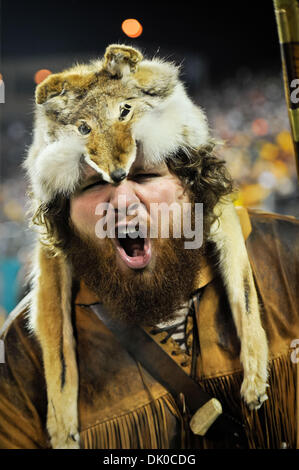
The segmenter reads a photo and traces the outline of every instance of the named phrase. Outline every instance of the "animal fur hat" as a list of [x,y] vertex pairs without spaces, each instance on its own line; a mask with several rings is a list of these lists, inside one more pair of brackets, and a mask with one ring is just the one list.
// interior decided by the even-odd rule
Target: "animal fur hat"
[[[136,157],[136,142],[141,142],[145,161],[152,164],[161,163],[183,149],[186,153],[198,150],[211,142],[205,113],[192,102],[179,78],[179,69],[174,64],[157,59],[145,60],[138,50],[124,45],[112,45],[107,48],[104,59],[92,61],[87,65],[77,65],[60,73],[51,75],[36,88],[36,109],[33,141],[24,164],[29,178],[35,207],[46,207],[59,194],[68,197],[74,192],[80,179],[84,161],[99,173],[107,182],[118,183],[126,177]],[[53,448],[79,448],[77,399],[78,395],[78,374],[71,320],[72,267],[61,252],[55,254],[42,244],[41,234],[37,247],[32,289],[33,293],[30,311],[30,324],[41,344],[47,385],[48,407],[47,426]],[[232,203],[221,200],[214,210],[220,218],[211,228],[210,238],[216,245],[219,255],[220,267],[241,345],[240,359],[244,369],[244,377],[240,393],[250,408],[258,408],[266,398],[268,350],[266,336],[261,324],[257,295],[239,221]],[[67,367],[63,367],[61,356]]]

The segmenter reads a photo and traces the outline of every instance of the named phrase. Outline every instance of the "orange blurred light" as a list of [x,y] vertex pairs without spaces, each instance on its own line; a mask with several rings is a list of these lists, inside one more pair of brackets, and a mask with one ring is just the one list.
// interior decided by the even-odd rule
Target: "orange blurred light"
[[34,77],[34,80],[37,85],[43,82],[48,76],[52,74],[53,73],[49,70],[45,69],[42,69],[37,71]]
[[0,83],[3,79],[3,77],[1,73],[0,74]]
[[253,133],[259,136],[263,136],[267,134],[269,129],[268,123],[265,119],[261,118],[258,118],[254,120],[252,124],[252,129]]
[[142,33],[143,32],[143,28],[139,21],[135,19],[127,19],[123,21],[122,25],[122,29],[124,33],[128,36],[132,38],[135,38],[139,37]]

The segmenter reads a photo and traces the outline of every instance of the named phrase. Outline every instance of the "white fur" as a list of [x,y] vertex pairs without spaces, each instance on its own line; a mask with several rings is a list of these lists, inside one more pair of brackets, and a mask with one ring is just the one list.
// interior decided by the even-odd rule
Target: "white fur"
[[98,173],[101,174],[102,178],[109,183],[112,183],[112,180],[108,174],[103,170],[93,161],[92,161],[88,155],[86,155],[84,159],[86,163]]
[[107,68],[110,73],[114,76],[115,75],[119,77],[125,76],[130,74],[130,65],[125,63],[120,64],[116,61],[113,58],[110,62],[108,67]]
[[203,112],[197,107],[192,102],[187,95],[182,84],[178,83],[170,97],[165,100],[148,112],[138,121],[133,125],[133,135],[136,140],[142,142],[145,158],[147,160],[158,164],[162,162],[165,157],[175,153],[181,148],[189,149],[193,148],[195,149],[208,143],[209,133],[207,121]]
[[74,134],[61,136],[59,140],[55,141],[44,147],[42,151],[36,155],[34,159],[28,167],[28,170],[34,192],[41,202],[49,202],[58,192],[68,196],[73,192],[80,177],[80,160],[85,151],[85,146],[82,138]]
[[30,279],[31,289],[32,295],[30,301],[30,312],[28,316],[28,327],[32,333],[37,331],[37,321],[38,313],[37,304],[38,288],[38,284],[41,272],[40,268],[39,259],[39,244],[37,243],[34,250],[32,254]]
[[136,158],[137,153],[137,149],[136,142],[135,140],[135,144],[131,154],[128,159],[126,167],[124,169],[126,170],[127,174],[129,173],[130,169]]
[[[226,289],[237,333],[241,341],[241,349],[240,358],[244,371],[244,376],[241,391],[242,396],[251,409],[258,409],[267,398],[266,392],[268,373],[268,347],[266,335],[261,323],[257,294],[239,219],[232,203],[223,201],[217,204],[215,212],[220,218],[212,225],[209,238],[216,243],[219,256],[220,269]],[[244,281],[250,290],[248,294],[248,303],[249,311],[246,311]]]

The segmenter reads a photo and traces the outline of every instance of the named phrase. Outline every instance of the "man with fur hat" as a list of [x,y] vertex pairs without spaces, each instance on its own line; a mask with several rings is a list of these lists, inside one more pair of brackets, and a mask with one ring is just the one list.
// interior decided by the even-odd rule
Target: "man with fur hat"
[[0,448],[213,448],[296,448],[298,444],[298,372],[291,345],[299,333],[297,291],[299,248],[299,222],[289,217],[242,211],[238,215],[232,203],[233,184],[223,164],[213,153],[214,147],[203,111],[192,103],[179,79],[177,66],[160,60],[144,60],[140,52],[128,46],[112,45],[107,48],[104,58],[48,77],[36,90],[36,115],[33,142],[24,165],[30,182],[34,224],[38,227],[31,291],[11,315],[2,332],[5,349],[5,363],[0,366]]

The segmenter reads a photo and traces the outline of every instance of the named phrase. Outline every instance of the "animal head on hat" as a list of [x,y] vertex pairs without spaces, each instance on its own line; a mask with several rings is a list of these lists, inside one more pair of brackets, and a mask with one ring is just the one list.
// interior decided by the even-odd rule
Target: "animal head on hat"
[[25,163],[35,196],[42,202],[47,203],[58,193],[69,195],[74,191],[80,179],[84,161],[99,173],[106,182],[118,183],[126,177],[136,157],[137,144],[142,146],[145,163],[157,164],[174,155],[180,149],[188,150],[196,149],[208,143],[209,137],[208,125],[203,111],[190,100],[179,77],[179,68],[173,64],[157,59],[145,60],[139,51],[129,46],[111,45],[106,50],[103,60],[95,60],[86,65],[77,65],[60,73],[51,75],[36,88],[36,113],[34,139]]

